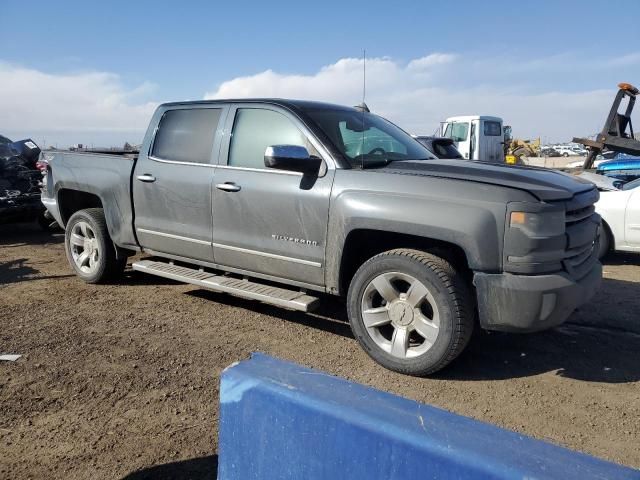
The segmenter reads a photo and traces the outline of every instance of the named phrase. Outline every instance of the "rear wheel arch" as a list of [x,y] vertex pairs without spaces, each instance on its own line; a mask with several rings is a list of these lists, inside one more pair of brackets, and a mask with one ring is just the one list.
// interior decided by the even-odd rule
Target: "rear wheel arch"
[[66,188],[62,188],[57,193],[57,202],[64,225],[66,225],[72,215],[78,211],[91,208],[103,208],[103,203],[101,199],[98,195],[84,191]]

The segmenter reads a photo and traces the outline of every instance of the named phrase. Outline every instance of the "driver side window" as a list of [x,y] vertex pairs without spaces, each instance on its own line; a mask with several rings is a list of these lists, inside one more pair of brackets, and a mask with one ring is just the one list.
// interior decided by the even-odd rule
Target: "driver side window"
[[291,120],[281,113],[272,110],[253,108],[242,108],[237,110],[234,122],[229,149],[228,165],[231,166],[262,169],[266,168],[264,164],[264,155],[267,147],[275,145],[290,145],[303,146],[312,154],[316,154],[316,152],[303,134]]
[[452,123],[451,126],[451,133],[450,138],[452,138],[455,142],[459,142],[466,141],[468,137],[469,127],[469,123]]
[[354,158],[360,155],[371,153],[377,149],[389,153],[407,154],[407,149],[403,144],[396,140],[388,134],[374,127],[370,127],[364,132],[360,132],[348,129],[346,121],[340,121],[339,127],[346,153],[349,157]]

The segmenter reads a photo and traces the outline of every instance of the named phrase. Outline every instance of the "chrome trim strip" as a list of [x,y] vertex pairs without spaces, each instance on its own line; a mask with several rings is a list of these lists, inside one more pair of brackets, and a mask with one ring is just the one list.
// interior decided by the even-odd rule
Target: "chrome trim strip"
[[258,251],[237,247],[214,243],[213,242],[213,247],[215,247],[234,251],[262,256],[279,260],[287,261],[320,268],[322,265],[321,263],[290,257],[274,254]]
[[185,161],[175,161],[162,159],[149,155],[146,157],[150,160],[162,163],[173,164],[184,165],[188,165],[204,167],[214,168],[218,165],[216,165],[209,163],[183,162]]
[[142,228],[136,228],[136,231],[140,233],[145,233],[174,239],[205,245],[212,245],[211,242],[191,238],[172,234],[150,230]]
[[302,177],[303,175],[302,173],[298,172],[289,171],[273,169],[265,167],[266,168],[259,168],[241,167],[225,165],[218,165],[217,167],[220,169],[239,170],[243,171],[262,172],[276,174],[290,175],[294,176],[298,176]]

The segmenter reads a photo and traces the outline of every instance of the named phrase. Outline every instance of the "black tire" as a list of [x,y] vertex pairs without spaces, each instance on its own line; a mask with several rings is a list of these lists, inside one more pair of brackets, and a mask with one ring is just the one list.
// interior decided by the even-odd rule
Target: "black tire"
[[[367,353],[377,362],[388,369],[413,376],[426,376],[443,368],[455,359],[466,347],[472,335],[475,322],[475,311],[473,298],[467,283],[449,262],[433,254],[411,249],[396,249],[374,256],[362,265],[352,279],[347,296],[347,304],[350,323],[355,337]],[[362,307],[368,286],[379,276],[391,272],[397,272],[408,275],[422,283],[429,291],[439,313],[439,328],[437,336],[428,350],[412,358],[400,358],[383,349],[371,336],[363,320]]]
[[[99,208],[92,208],[79,211],[73,214],[67,223],[65,230],[65,249],[69,263],[79,277],[85,282],[94,284],[99,283],[105,283],[115,279],[123,273],[127,261],[126,257],[120,259],[116,258],[116,251],[108,232],[104,215],[103,209]],[[72,249],[71,237],[75,226],[81,222],[84,222],[89,225],[94,235],[96,241],[99,254],[98,260],[94,263],[95,267],[91,272],[83,271],[77,264]]]
[[612,235],[609,228],[603,221],[600,236],[598,250],[598,257],[601,261],[610,251],[612,243]]
[[569,155],[566,151],[565,153],[562,153],[562,156],[566,158],[567,157],[569,157]]

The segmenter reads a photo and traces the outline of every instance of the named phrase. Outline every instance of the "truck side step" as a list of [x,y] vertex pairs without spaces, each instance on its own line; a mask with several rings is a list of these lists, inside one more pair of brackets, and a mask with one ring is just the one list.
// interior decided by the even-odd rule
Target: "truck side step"
[[133,269],[139,271],[178,281],[195,285],[217,292],[226,293],[247,299],[256,300],[269,304],[300,311],[309,312],[317,306],[319,299],[309,295],[304,292],[272,286],[232,277],[215,274],[201,270],[167,263],[148,260],[142,260],[132,264]]

